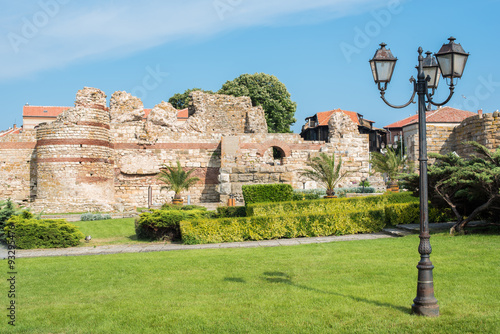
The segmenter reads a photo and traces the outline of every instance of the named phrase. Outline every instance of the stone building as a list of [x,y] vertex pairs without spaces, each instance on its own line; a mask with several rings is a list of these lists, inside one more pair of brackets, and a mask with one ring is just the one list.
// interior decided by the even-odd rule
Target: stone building
[[[482,110],[476,113],[444,106],[426,113],[427,153],[438,153],[445,154],[454,151],[464,153],[466,149],[462,144],[463,141],[474,140],[490,148],[494,148],[499,147],[496,138],[498,131],[498,123],[492,113],[483,115]],[[409,117],[384,127],[389,133],[388,138],[390,142],[397,142],[402,139],[404,143],[409,160],[414,161],[418,160],[419,152],[418,115],[413,115]]]
[[28,203],[35,211],[58,212],[96,210],[122,210],[128,207],[154,205],[170,202],[174,193],[160,190],[161,184],[157,177],[163,165],[172,165],[179,161],[184,168],[193,168],[200,181],[182,196],[191,198],[191,203],[225,203],[230,194],[242,201],[241,185],[264,183],[289,183],[295,188],[317,188],[317,183],[299,176],[298,171],[304,168],[307,161],[321,152],[343,156],[344,168],[352,172],[339,186],[349,186],[360,181],[362,176],[369,177],[369,134],[359,134],[356,124],[343,114],[329,128],[330,141],[305,141],[297,134],[268,134],[263,108],[252,106],[250,98],[206,94],[194,91],[186,117],[179,119],[179,112],[168,103],[162,102],[146,113],[141,101],[125,92],[115,92],[106,107],[106,95],[96,88],[85,88],[77,93],[75,106],[62,112],[50,123],[43,123],[32,129],[26,129],[0,136],[0,198],[10,198]]
[[379,129],[373,126],[374,122],[366,119],[360,113],[339,109],[338,109],[317,113],[316,114],[305,119],[306,123],[303,125],[300,136],[306,140],[322,140],[326,142],[330,141],[329,135],[331,120],[334,119],[338,119],[338,114],[343,114],[349,117],[352,122],[357,125],[357,129],[360,134],[369,134],[369,151],[379,151],[382,144],[386,142],[386,131],[382,129]]

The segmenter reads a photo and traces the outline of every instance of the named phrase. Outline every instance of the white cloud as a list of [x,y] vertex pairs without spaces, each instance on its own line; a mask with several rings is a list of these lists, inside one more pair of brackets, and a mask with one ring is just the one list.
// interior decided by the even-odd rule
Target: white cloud
[[[180,38],[210,36],[222,31],[245,27],[280,24],[293,24],[308,23],[348,15],[386,5],[375,0],[202,0],[166,1],[155,0],[142,2],[128,0],[104,1],[91,0],[83,2],[68,0],[40,0],[28,6],[18,1],[9,3],[0,15],[0,80],[23,77],[45,70],[66,66],[86,58],[112,58],[139,51]],[[294,20],[287,20],[294,14]]]

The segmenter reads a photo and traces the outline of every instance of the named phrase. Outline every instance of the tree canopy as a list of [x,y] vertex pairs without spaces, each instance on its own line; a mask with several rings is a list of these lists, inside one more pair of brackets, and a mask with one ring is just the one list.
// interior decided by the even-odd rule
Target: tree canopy
[[177,93],[172,96],[168,101],[174,108],[179,109],[183,109],[187,108],[191,99],[189,95],[191,92],[196,91],[201,91],[206,93],[213,94],[213,92],[209,90],[204,90],[200,88],[191,88],[193,89],[188,89],[183,93]]
[[[498,216],[500,212],[500,148],[493,152],[476,142],[465,142],[464,145],[472,145],[477,153],[467,158],[460,157],[455,153],[450,153],[446,155],[434,154],[428,154],[437,161],[428,169],[429,197],[432,204],[437,207],[450,207],[457,218],[455,225],[451,228],[450,233],[461,232],[469,222],[480,217],[485,218],[496,219],[498,224]],[[405,178],[406,186],[416,194],[419,190],[419,177],[415,173]]]
[[248,96],[251,98],[253,106],[261,106],[264,110],[269,132],[274,133],[291,133],[290,126],[296,122],[294,115],[297,107],[296,103],[291,100],[291,97],[285,85],[278,80],[275,76],[263,73],[256,73],[254,74],[243,74],[231,81],[227,81],[217,93],[235,96],[235,97]]

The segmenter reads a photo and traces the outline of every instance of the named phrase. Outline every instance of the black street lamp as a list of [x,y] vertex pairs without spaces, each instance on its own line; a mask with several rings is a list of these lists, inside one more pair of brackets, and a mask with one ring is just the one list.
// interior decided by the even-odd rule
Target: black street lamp
[[[390,49],[386,49],[386,44],[380,44],[381,48],[377,50],[374,57],[370,61],[373,77],[380,91],[382,100],[392,108],[403,108],[414,102],[415,95],[418,94],[419,134],[419,156],[420,178],[419,182],[420,198],[420,243],[418,248],[421,258],[417,266],[418,270],[417,297],[413,300],[412,310],[415,314],[427,316],[439,316],[439,307],[434,296],[433,276],[432,271],[434,267],[430,260],[431,251],[428,215],[428,189],[427,166],[426,123],[426,102],[436,106],[441,106],[447,103],[454,94],[454,78],[461,78],[469,54],[464,51],[460,44],[453,43],[456,39],[450,36],[448,44],[444,44],[436,55],[437,63],[431,52],[426,52],[427,58],[422,57],[423,49],[419,47],[418,52],[417,81],[412,76],[410,80],[414,85],[414,91],[409,101],[403,105],[392,105],[385,98],[385,92],[392,76],[397,59],[392,54]],[[438,85],[440,76],[439,72],[447,79],[450,91],[448,98],[443,103],[437,103],[433,101],[434,92]]]

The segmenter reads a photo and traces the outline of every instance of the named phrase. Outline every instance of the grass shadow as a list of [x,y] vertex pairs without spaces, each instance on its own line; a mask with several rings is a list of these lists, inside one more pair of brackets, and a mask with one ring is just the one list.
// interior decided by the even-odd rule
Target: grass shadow
[[408,307],[399,306],[388,303],[382,302],[376,300],[372,300],[362,297],[348,295],[336,292],[322,290],[294,283],[291,276],[283,272],[264,272],[262,279],[270,283],[286,284],[297,288],[319,293],[333,295],[346,298],[349,298],[356,301],[397,310],[406,314],[411,314],[411,309]]
[[237,277],[226,277],[225,276],[224,281],[231,282],[242,283],[246,283],[246,282],[243,278]]

